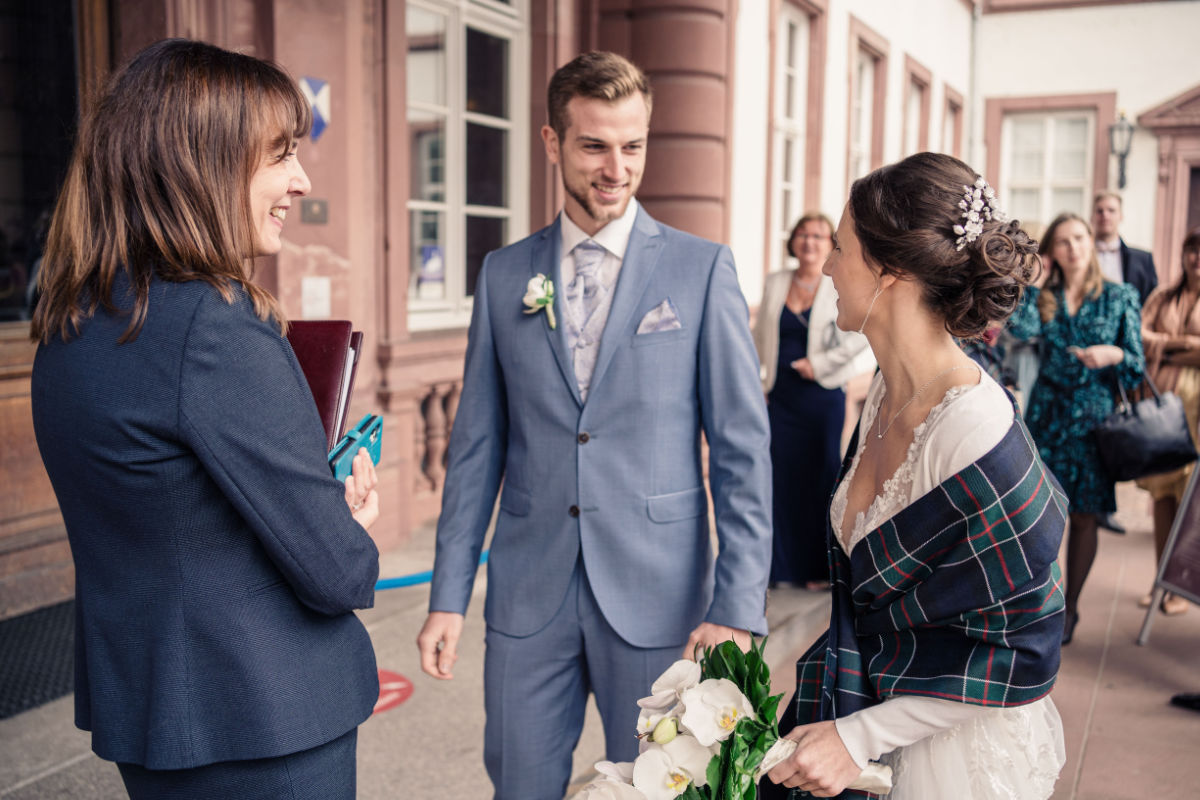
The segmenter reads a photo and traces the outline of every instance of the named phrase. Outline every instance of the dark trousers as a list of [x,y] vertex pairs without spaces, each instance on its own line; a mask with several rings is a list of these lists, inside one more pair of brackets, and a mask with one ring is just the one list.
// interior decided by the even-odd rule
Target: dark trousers
[[136,764],[119,763],[118,767],[131,800],[214,800],[218,798],[245,800],[354,800],[356,793],[356,732],[355,728],[335,740],[305,751],[269,758],[221,762],[181,770],[151,770]]

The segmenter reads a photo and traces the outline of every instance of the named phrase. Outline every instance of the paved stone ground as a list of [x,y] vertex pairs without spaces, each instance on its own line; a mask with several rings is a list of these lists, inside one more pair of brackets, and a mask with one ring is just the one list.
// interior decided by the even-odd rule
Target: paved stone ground
[[[1151,797],[1200,798],[1200,784],[1192,774],[1200,731],[1200,714],[1168,706],[1171,693],[1200,689],[1200,608],[1174,618],[1158,617],[1148,647],[1133,644],[1145,614],[1135,603],[1151,584],[1154,573],[1147,497],[1130,484],[1118,490],[1121,520],[1130,530],[1125,537],[1102,532],[1101,550],[1084,595],[1075,642],[1065,649],[1060,679],[1053,696],[1065,722],[1068,759],[1053,800],[1121,800]],[[414,641],[425,614],[427,586],[380,592],[376,607],[362,615],[375,643],[380,666],[408,677],[414,684],[413,696],[399,707],[374,716],[361,727],[359,742],[359,797],[363,800],[434,800],[490,797],[490,788],[482,764],[482,588],[480,580],[467,623],[455,680],[441,683],[420,674]],[[68,697],[0,722],[0,797],[4,800],[114,800],[125,797],[116,768],[90,754],[88,736],[72,726],[72,698]],[[767,649],[778,691],[791,693],[789,663],[822,630],[828,615],[827,595],[782,589],[772,594],[770,611],[773,633]],[[387,577],[426,570],[432,562],[432,530],[424,529],[402,551],[385,556],[382,574]],[[575,787],[589,779],[592,763],[601,757],[602,741],[598,717],[591,709],[575,757]]]

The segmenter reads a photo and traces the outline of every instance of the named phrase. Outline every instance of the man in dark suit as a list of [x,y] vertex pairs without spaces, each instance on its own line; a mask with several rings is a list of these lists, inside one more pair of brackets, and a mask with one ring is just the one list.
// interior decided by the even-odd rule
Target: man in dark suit
[[1097,193],[1094,199],[1092,220],[1097,257],[1105,277],[1111,281],[1129,283],[1135,287],[1143,305],[1149,295],[1157,285],[1158,278],[1152,254],[1147,251],[1129,247],[1120,237],[1119,228],[1124,217],[1121,196],[1113,191],[1106,190]]
[[[1092,219],[1096,253],[1104,277],[1111,281],[1131,284],[1137,291],[1142,305],[1157,285],[1158,277],[1151,252],[1129,247],[1119,235],[1119,227],[1123,219],[1123,208],[1121,196],[1112,190],[1103,190],[1094,196]],[[1112,514],[1104,514],[1099,517],[1099,525],[1119,534],[1125,533],[1125,528],[1114,520]]]
[[[418,639],[425,672],[449,679],[484,537],[503,481],[488,568],[485,674],[485,760],[498,800],[559,800],[565,795],[588,694],[593,694],[605,728],[608,759],[629,762],[638,754],[636,701],[672,662],[699,647],[732,639],[744,647],[765,628],[764,600],[771,552],[769,430],[747,310],[729,248],[676,230],[653,219],[634,197],[643,173],[651,104],[649,87],[641,70],[613,53],[586,53],[557,71],[549,86],[549,124],[541,130],[549,161],[559,167],[566,193],[563,213],[547,228],[487,256],[476,288],[461,398],[453,428],[427,623]],[[708,474],[720,553],[713,564],[701,436],[709,445]]]

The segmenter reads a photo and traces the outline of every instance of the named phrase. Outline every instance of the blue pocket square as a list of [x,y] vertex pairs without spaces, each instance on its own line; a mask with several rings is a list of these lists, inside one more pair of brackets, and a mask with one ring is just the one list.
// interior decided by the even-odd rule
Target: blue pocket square
[[682,324],[679,319],[675,308],[669,297],[644,315],[636,331],[637,335],[673,330],[682,328]]

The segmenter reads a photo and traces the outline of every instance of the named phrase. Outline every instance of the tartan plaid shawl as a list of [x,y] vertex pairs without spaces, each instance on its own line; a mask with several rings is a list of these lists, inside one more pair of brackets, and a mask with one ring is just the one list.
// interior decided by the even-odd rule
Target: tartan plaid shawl
[[[1059,665],[1064,603],[1056,559],[1067,519],[1067,499],[1052,474],[1043,463],[1019,415],[1001,442],[979,460],[954,475],[867,535],[848,558],[827,527],[834,591],[831,627],[797,663],[797,689],[792,710],[798,724],[842,717],[894,695],[928,696],[992,707],[1028,704],[1050,693]],[[843,480],[857,447],[857,431],[838,480]],[[842,797],[867,797],[871,795],[848,791]]]

